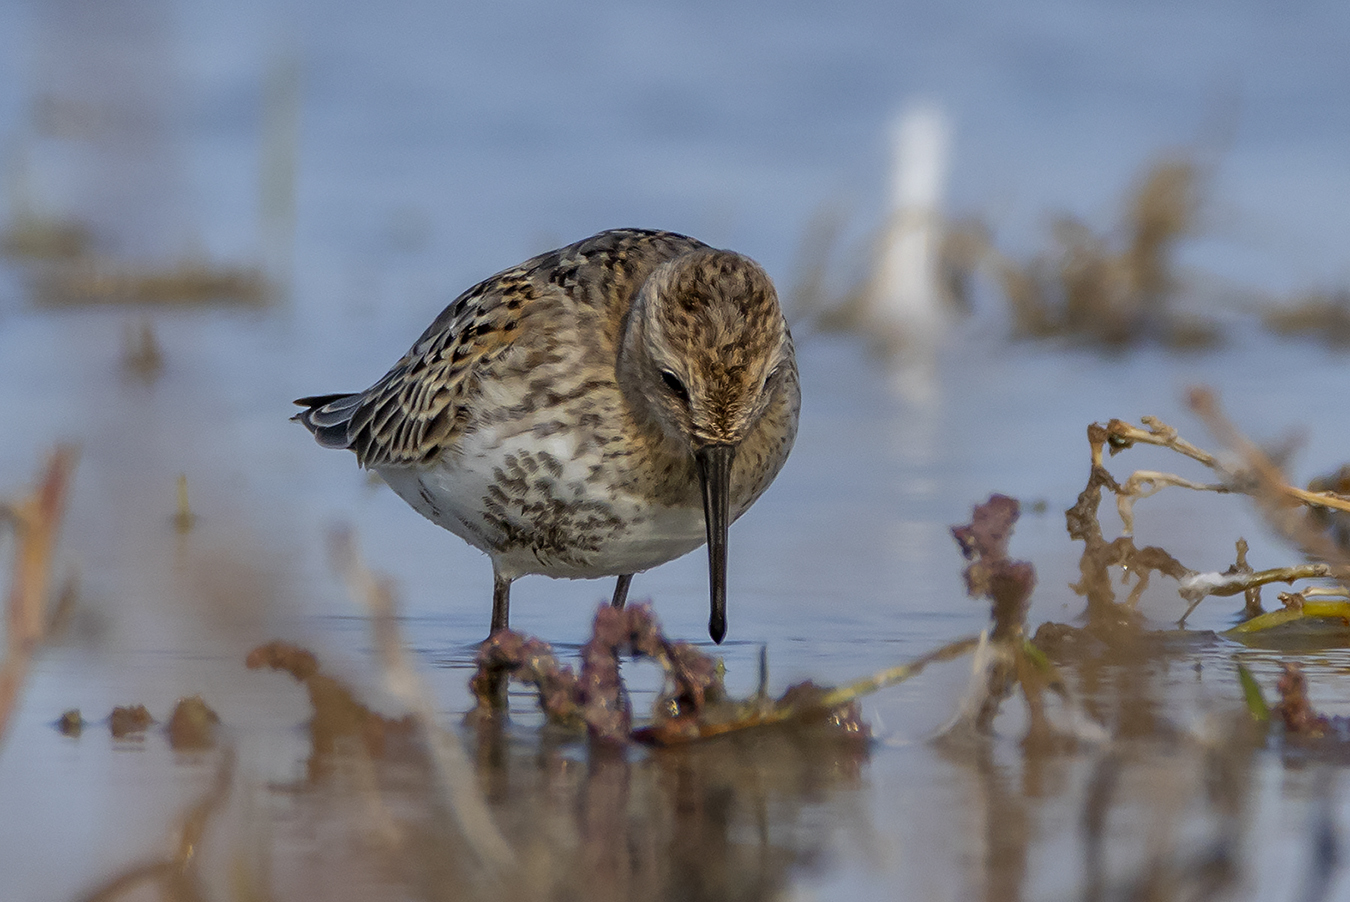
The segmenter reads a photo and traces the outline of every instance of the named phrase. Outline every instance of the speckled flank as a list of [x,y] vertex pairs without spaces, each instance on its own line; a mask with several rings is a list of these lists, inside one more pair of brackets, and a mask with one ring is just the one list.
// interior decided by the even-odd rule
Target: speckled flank
[[350,449],[422,514],[491,554],[499,576],[509,580],[529,572],[571,577],[634,573],[686,553],[704,542],[701,490],[693,452],[710,443],[736,447],[730,487],[731,516],[739,516],[767,488],[785,461],[795,436],[800,396],[792,344],[770,279],[754,261],[669,232],[616,229],[540,256],[477,284],[450,304],[392,369],[365,393],[304,398],[300,419],[324,446]]

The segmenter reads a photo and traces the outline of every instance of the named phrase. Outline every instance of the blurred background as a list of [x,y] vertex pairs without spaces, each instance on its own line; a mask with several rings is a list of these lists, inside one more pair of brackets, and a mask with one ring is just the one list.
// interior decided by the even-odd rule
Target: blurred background
[[[202,692],[221,715],[241,762],[232,803],[239,832],[276,843],[275,898],[336,898],[351,890],[340,869],[315,882],[320,817],[271,791],[302,768],[306,700],[285,681],[243,669],[247,649],[271,637],[301,640],[386,708],[362,615],[328,568],[325,537],[335,524],[355,526],[371,564],[396,579],[408,638],[450,721],[469,706],[465,681],[489,618],[490,564],[289,422],[291,398],[368,387],[462,289],[530,256],[614,226],[667,228],[754,256],[774,277],[795,330],[806,398],[798,447],[777,484],[732,532],[729,686],[752,692],[765,646],[775,692],[801,678],[840,683],[983,627],[988,610],[965,598],[949,528],[994,490],[1020,497],[1027,510],[1013,548],[1041,573],[1031,623],[1077,615],[1077,556],[1061,521],[1088,472],[1087,424],[1152,414],[1203,438],[1181,397],[1191,383],[1218,388],[1238,422],[1261,440],[1301,438],[1290,472],[1300,482],[1346,462],[1350,264],[1349,6],[1324,0],[1292,8],[1256,3],[710,3],[179,3],[172,0],[7,0],[0,16],[0,492],[17,497],[56,441],[81,448],[58,572],[78,586],[69,623],[37,660],[0,754],[0,896],[65,900],[164,844],[177,810],[211,781],[213,759],[177,755],[152,737],[130,747],[94,730],[72,740],[50,726],[69,707],[97,720],[113,705],[141,701],[160,717],[179,696]],[[809,839],[760,896],[911,898],[1042,898],[1075,893],[1080,871],[1064,864],[1091,760],[1071,758],[1039,789],[1021,769],[1013,726],[990,763],[954,763],[922,742],[954,710],[966,677],[957,667],[868,703],[880,741],[860,779],[792,801],[823,812],[800,828]],[[1243,534],[1259,568],[1295,559],[1240,502],[1165,493],[1144,506],[1138,528],[1196,569],[1224,569]],[[1260,679],[1272,681],[1278,656],[1219,645],[1157,668],[1162,705],[1183,725],[1238,694],[1230,660],[1239,650]],[[582,642],[607,585],[529,579],[516,587],[513,626],[570,648]],[[637,578],[633,598],[652,598],[671,636],[703,636],[707,564],[697,554]],[[1273,757],[1258,774],[1252,832],[1313,818],[1337,777],[1285,772]],[[1301,858],[1274,842],[1234,894],[1276,899]],[[1350,656],[1330,648],[1307,662],[1315,697],[1333,701]],[[1014,866],[984,867],[1001,816],[1023,840]],[[1174,585],[1155,581],[1141,603],[1161,623],[1180,616]],[[1234,609],[1211,600],[1190,621],[1203,630],[1230,626]],[[369,878],[379,893],[418,895],[388,875]]]

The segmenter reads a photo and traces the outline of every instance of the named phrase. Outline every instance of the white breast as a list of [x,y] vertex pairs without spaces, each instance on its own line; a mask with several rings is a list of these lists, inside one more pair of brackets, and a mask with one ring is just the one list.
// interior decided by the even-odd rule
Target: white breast
[[443,455],[432,467],[381,467],[377,471],[401,498],[429,519],[492,556],[499,573],[508,578],[535,573],[558,577],[587,578],[640,572],[686,554],[704,543],[706,536],[702,506],[674,507],[659,505],[614,486],[621,480],[616,461],[603,459],[593,446],[582,452],[572,433],[560,432],[546,436],[484,428],[466,436],[455,455]]

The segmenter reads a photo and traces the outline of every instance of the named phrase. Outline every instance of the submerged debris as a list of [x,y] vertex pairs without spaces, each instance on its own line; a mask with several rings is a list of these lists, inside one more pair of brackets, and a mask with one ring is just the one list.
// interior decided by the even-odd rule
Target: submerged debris
[[1271,710],[1265,699],[1260,686],[1256,679],[1244,665],[1237,663],[1236,668],[1240,686],[1243,692],[1244,703],[1253,720],[1259,723],[1265,723],[1270,720]]
[[81,735],[84,723],[81,713],[78,709],[71,709],[64,712],[57,722],[57,728],[62,734],[76,739]]
[[288,673],[307,688],[314,715],[309,724],[313,750],[312,769],[321,769],[323,759],[332,753],[339,742],[345,739],[358,739],[371,757],[381,757],[391,739],[410,737],[415,727],[413,717],[389,718],[372,711],[359,701],[351,690],[339,680],[321,672],[315,655],[304,647],[280,641],[273,641],[257,647],[247,655],[246,664],[251,669],[267,668]]
[[[1345,588],[1330,588],[1310,587],[1298,592],[1283,592],[1278,596],[1283,606],[1280,610],[1263,613],[1246,620],[1229,630],[1229,634],[1235,637],[1256,633],[1286,624],[1297,622],[1306,623],[1310,620],[1329,621],[1323,625],[1333,628],[1340,626],[1342,630],[1350,630],[1350,601]],[[1329,601],[1317,599],[1329,596],[1339,599]]]
[[809,681],[789,686],[777,700],[761,694],[747,699],[709,707],[701,718],[668,718],[634,731],[634,738],[647,744],[674,745],[768,726],[823,726],[828,733],[837,733],[847,738],[868,738],[871,729],[860,719],[859,699],[863,696],[911,678],[930,664],[954,659],[976,649],[979,639],[971,637],[953,641],[906,664],[895,666],[839,687],[823,687]]
[[318,656],[302,646],[276,640],[254,648],[247,656],[246,665],[250,670],[265,667],[290,673],[297,681],[306,682],[319,672]]
[[198,695],[188,697],[180,698],[174,708],[166,728],[171,747],[178,751],[201,750],[213,747],[215,743],[215,728],[221,721],[216,712]]
[[109,718],[109,725],[113,738],[120,739],[131,737],[143,733],[155,722],[145,705],[138,705],[120,706],[114,708]]
[[[209,749],[215,746],[215,729],[221,720],[199,695],[179,699],[164,730],[171,747],[179,752]],[[140,738],[156,721],[144,704],[115,707],[108,718],[109,729],[114,739]],[[78,709],[71,709],[64,712],[55,724],[63,735],[78,739],[86,723]]]
[[495,688],[503,675],[537,687],[540,704],[552,721],[564,725],[585,724],[591,737],[602,742],[626,742],[631,732],[632,714],[627,692],[619,672],[619,655],[626,652],[656,661],[665,671],[668,680],[655,709],[670,718],[700,715],[706,704],[719,702],[725,695],[714,661],[687,642],[672,642],[665,638],[650,604],[637,604],[620,610],[604,605],[597,611],[590,640],[583,646],[580,677],[568,666],[559,663],[547,643],[509,631],[499,631],[480,649],[478,669],[470,683],[481,713],[497,706]]
[[[322,788],[311,783],[286,787],[288,820],[276,829],[303,831],[300,854],[347,874],[369,855],[394,878],[399,889],[429,887],[427,899],[619,899],[654,898],[758,899],[780,895],[788,877],[820,861],[833,830],[817,831],[802,817],[816,817],[838,789],[858,788],[869,749],[867,742],[842,741],[829,728],[783,734],[738,732],[719,742],[690,744],[667,753],[640,756],[608,743],[591,743],[579,762],[575,743],[549,729],[528,737],[502,729],[503,720],[496,711],[474,720],[469,734],[468,787],[483,801],[483,820],[465,821],[464,798],[446,790],[430,754],[367,760],[356,742],[339,748]],[[465,835],[468,828],[492,828],[509,859],[496,866],[486,861]],[[289,662],[312,677],[320,668],[312,655],[293,646],[275,645],[258,657]],[[851,806],[845,812],[851,838],[867,836],[867,813]],[[312,823],[325,825],[325,835],[344,839],[311,849]],[[295,847],[283,837],[272,854],[287,854]],[[498,662],[511,655],[510,642],[499,642]],[[520,657],[544,655],[541,642]],[[462,747],[465,736],[451,733],[446,739]]]
[[[649,604],[620,609],[603,604],[597,611],[590,640],[583,646],[580,676],[558,659],[546,642],[509,631],[496,633],[480,648],[477,671],[469,683],[477,701],[475,717],[491,720],[501,708],[505,682],[512,679],[533,686],[550,723],[577,730],[584,724],[592,740],[611,745],[634,741],[666,747],[771,726],[821,726],[840,735],[864,738],[870,734],[860,715],[858,701],[863,695],[910,678],[929,664],[977,651],[976,685],[963,714],[956,719],[987,733],[1002,701],[1020,685],[1033,719],[1028,740],[1056,742],[1098,733],[1084,724],[1069,730],[1054,729],[1046,715],[1045,692],[1057,694],[1072,713],[1072,704],[1055,669],[1042,652],[1026,639],[1025,620],[1036,575],[1031,563],[1009,559],[1006,551],[1020,505],[1012,498],[996,494],[975,509],[971,523],[951,530],[970,563],[965,574],[969,593],[992,601],[992,629],[987,637],[958,639],[912,662],[839,687],[820,686],[808,681],[790,687],[776,700],[763,693],[741,700],[727,698],[715,660],[691,644],[666,640]],[[622,653],[655,660],[667,676],[648,723],[633,729],[631,706],[618,664]]]
[[[1256,617],[1263,613],[1261,594],[1262,586],[1257,584],[1244,589],[1244,605],[1243,616],[1248,619]],[[1247,561],[1247,555],[1249,548],[1246,538],[1239,538],[1235,543],[1236,559],[1231,569],[1233,573],[1249,576],[1255,574],[1254,570]]]
[[1282,665],[1283,672],[1276,685],[1281,699],[1272,712],[1283,724],[1287,734],[1313,739],[1325,737],[1334,728],[1344,736],[1349,725],[1344,718],[1331,719],[1315,711],[1307,695],[1307,679],[1298,663],[1287,662]]
[[631,731],[631,707],[619,671],[619,656],[624,651],[654,660],[665,672],[666,682],[656,704],[656,722],[697,722],[709,706],[714,706],[725,699],[725,693],[715,660],[687,642],[672,642],[665,637],[650,604],[641,604],[622,610],[602,606],[597,610],[591,638],[582,648],[581,686],[585,717],[591,737],[611,741],[625,741]]
[[[1080,494],[1074,506],[1065,512],[1067,530],[1071,539],[1085,543],[1079,564],[1080,581],[1071,588],[1087,600],[1087,630],[1101,640],[1114,643],[1125,636],[1136,639],[1141,620],[1136,610],[1138,601],[1149,582],[1149,573],[1157,571],[1179,580],[1189,571],[1162,548],[1150,546],[1140,549],[1135,545],[1132,535],[1132,507],[1119,501],[1152,494],[1164,485],[1185,482],[1159,474],[1149,474],[1153,479],[1130,479],[1124,486],[1118,483],[1102,464],[1102,450],[1109,445],[1112,455],[1121,450],[1111,431],[1117,421],[1107,425],[1093,424],[1088,427],[1088,437],[1092,452],[1092,464],[1087,485]],[[1126,521],[1126,534],[1109,541],[1105,539],[1098,515],[1104,489],[1116,494],[1122,519]],[[1136,585],[1124,603],[1117,603],[1112,571],[1115,566],[1136,577]]]

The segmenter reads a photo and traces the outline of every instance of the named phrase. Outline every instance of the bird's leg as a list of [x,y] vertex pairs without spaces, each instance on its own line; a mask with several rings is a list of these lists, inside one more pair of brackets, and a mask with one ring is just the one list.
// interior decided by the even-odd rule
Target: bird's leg
[[611,603],[612,607],[619,609],[623,609],[625,605],[628,591],[634,574],[622,574],[618,578]]
[[[508,708],[508,698],[507,694],[510,678],[510,669],[498,662],[479,665],[480,671],[486,678],[483,690],[485,697],[491,700],[489,705],[493,710],[504,711]],[[504,578],[494,566],[493,608],[490,634],[484,644],[490,644],[498,633],[509,630],[509,592],[512,579]]]
[[494,568],[493,608],[490,633],[494,634],[500,631],[509,629],[509,593],[512,580],[504,577]]

